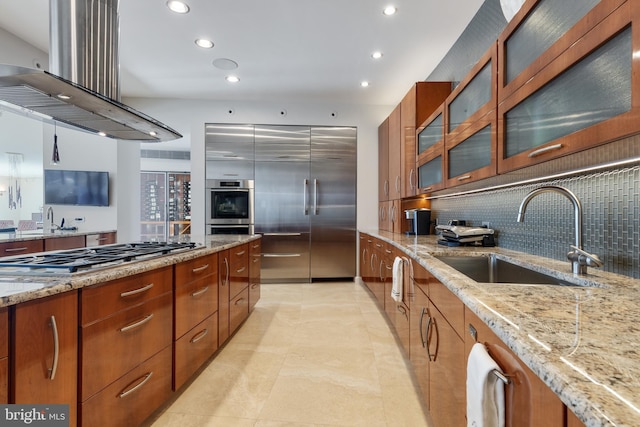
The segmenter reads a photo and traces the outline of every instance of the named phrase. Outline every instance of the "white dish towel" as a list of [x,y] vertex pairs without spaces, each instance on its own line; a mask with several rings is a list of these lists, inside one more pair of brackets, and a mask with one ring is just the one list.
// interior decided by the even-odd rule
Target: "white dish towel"
[[403,262],[400,257],[396,257],[393,264],[392,271],[392,284],[391,295],[392,299],[398,302],[402,302],[403,294]]
[[504,383],[493,373],[493,369],[502,370],[489,354],[484,344],[476,343],[472,348],[467,363],[467,379],[466,383],[467,405],[467,427],[505,427],[505,400]]

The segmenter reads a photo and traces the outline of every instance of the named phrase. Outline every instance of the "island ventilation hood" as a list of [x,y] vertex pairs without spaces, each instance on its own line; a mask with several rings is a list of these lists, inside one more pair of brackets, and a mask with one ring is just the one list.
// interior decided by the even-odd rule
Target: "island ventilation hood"
[[9,65],[0,65],[0,102],[23,113],[47,121],[54,121],[71,127],[116,139],[149,142],[158,142],[182,138],[181,134],[160,122],[120,102],[118,47],[118,0],[50,0],[49,71]]

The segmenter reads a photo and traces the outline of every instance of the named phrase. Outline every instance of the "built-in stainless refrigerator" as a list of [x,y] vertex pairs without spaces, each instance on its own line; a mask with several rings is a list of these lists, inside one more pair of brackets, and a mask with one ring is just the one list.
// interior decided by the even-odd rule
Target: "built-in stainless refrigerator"
[[263,282],[308,282],[316,279],[353,278],[356,273],[356,128],[348,127],[270,126],[255,126],[255,232],[263,235],[261,277]]

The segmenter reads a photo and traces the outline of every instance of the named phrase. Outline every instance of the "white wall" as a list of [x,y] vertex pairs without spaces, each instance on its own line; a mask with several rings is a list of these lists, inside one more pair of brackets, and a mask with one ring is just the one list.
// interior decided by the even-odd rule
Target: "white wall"
[[[125,98],[125,103],[159,120],[183,134],[182,140],[176,142],[160,143],[157,148],[166,143],[168,148],[177,149],[181,146],[191,148],[192,199],[192,227],[194,235],[200,230],[204,231],[204,184],[205,176],[204,145],[204,123],[214,123],[285,124],[290,125],[337,125],[357,127],[358,135],[357,192],[357,220],[359,228],[377,228],[377,160],[378,156],[377,143],[378,137],[377,130],[379,125],[390,112],[394,106],[371,106],[281,103],[276,101],[270,102],[246,102]],[[284,108],[287,113],[284,117],[279,113]],[[143,144],[144,147],[154,149],[153,145]],[[233,114],[229,114],[229,110],[233,110]]]

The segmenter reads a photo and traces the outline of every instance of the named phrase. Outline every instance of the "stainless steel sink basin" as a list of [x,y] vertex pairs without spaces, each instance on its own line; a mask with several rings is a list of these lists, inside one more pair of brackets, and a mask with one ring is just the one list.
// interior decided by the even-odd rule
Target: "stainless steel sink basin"
[[492,255],[488,256],[437,256],[435,257],[460,272],[477,282],[484,283],[502,283],[525,284],[539,284],[569,286],[577,286],[579,285],[562,280],[498,258]]

